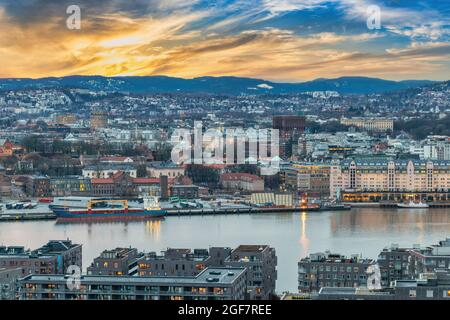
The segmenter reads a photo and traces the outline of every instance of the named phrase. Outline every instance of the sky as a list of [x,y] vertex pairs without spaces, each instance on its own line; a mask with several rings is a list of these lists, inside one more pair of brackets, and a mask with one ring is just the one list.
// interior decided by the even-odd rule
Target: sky
[[[267,0],[85,0],[0,0],[0,77],[32,78],[75,75],[131,76],[162,75],[189,78],[208,76],[242,76],[282,82],[298,82],[322,78],[334,78],[344,76],[365,76],[396,80],[415,79],[450,80],[450,0],[415,1],[411,0]],[[66,10],[71,5],[80,6],[80,29],[68,29],[67,20],[73,18]],[[374,8],[380,10],[379,26],[368,28],[374,25]]]

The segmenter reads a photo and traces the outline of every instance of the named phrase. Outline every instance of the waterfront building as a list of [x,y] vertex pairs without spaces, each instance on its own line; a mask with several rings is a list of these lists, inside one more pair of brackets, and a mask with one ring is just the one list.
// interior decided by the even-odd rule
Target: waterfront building
[[253,205],[262,206],[267,206],[288,207],[293,207],[294,203],[294,198],[293,194],[288,192],[284,193],[271,193],[268,192],[264,193],[251,193],[250,203]]
[[30,275],[20,280],[19,285],[19,295],[22,300],[244,300],[246,291],[246,268],[232,268],[208,268],[194,276],[159,276],[145,277],[123,276],[101,276],[91,275],[81,276],[79,288],[68,288],[67,279],[64,275]]
[[170,187],[170,195],[174,197],[178,197],[182,199],[194,199],[198,198],[199,194],[199,187],[195,185],[189,184],[190,185],[175,184]]
[[137,274],[138,266],[137,260],[144,255],[142,253],[138,253],[137,249],[133,248],[117,248],[110,250],[105,250],[97,257],[94,260],[91,264],[87,269],[87,275],[113,275],[117,276],[126,275],[133,275]]
[[251,192],[259,192],[264,191],[264,179],[256,175],[251,174],[247,173],[225,173],[220,176],[220,182],[223,188],[228,190],[239,191],[239,190]]
[[27,194],[33,197],[47,197],[51,195],[50,178],[46,176],[30,176],[27,180],[25,188]]
[[92,191],[91,179],[79,176],[75,176],[72,175],[70,176],[50,177],[50,188],[52,196],[66,196],[88,194]]
[[353,255],[349,258],[339,254],[334,254],[327,251],[324,253],[317,253],[311,254],[307,257],[300,260],[298,264],[298,288],[300,293],[317,293],[323,287],[367,287],[367,276],[366,272],[368,267],[375,264],[375,260],[362,258],[358,255]]
[[352,126],[360,128],[369,131],[393,131],[394,127],[394,120],[385,118],[365,118],[359,117],[349,118],[341,117],[341,124],[347,126]]
[[282,169],[280,172],[280,183],[282,191],[292,191],[306,193],[311,197],[320,198],[328,197],[330,193],[330,165],[326,164],[305,163],[303,164],[294,164]]
[[394,201],[411,200],[436,201],[446,201],[450,199],[450,161],[426,161],[415,159],[395,159],[371,157],[372,158],[364,158],[346,159],[338,163],[332,164],[330,172],[330,196],[336,198],[337,194],[341,193],[345,201],[374,201],[389,200]]
[[138,191],[137,187],[134,183],[132,178],[126,172],[118,171],[110,177],[106,178],[91,178],[92,191],[92,195],[97,196],[136,196]]

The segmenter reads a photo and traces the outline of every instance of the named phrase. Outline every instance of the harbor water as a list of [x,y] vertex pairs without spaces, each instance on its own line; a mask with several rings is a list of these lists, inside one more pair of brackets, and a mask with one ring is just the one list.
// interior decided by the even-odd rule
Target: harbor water
[[275,247],[278,260],[277,292],[290,291],[297,292],[297,264],[300,258],[314,252],[329,250],[346,255],[361,254],[366,257],[375,259],[380,251],[393,243],[403,246],[411,246],[415,244],[430,245],[450,236],[450,209],[396,209],[358,208],[350,211],[242,214],[234,215],[172,216],[161,220],[145,221],[105,222],[81,222],[59,223],[53,220],[47,221],[21,221],[0,223],[0,244],[5,246],[20,245],[33,249],[38,247],[52,239],[64,239],[69,238],[75,242],[83,244],[83,268],[84,270],[101,251],[117,247],[135,247],[142,251],[160,251],[170,247],[193,248],[207,248],[211,246],[228,246],[233,248],[241,244],[266,244]]

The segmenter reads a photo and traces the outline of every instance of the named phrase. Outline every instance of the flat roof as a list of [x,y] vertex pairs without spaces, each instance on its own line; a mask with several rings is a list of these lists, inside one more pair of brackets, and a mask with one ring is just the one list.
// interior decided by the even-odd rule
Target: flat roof
[[[197,275],[193,277],[181,277],[171,276],[167,277],[161,276],[146,277],[136,276],[109,276],[87,275],[83,275],[80,280],[83,283],[124,284],[124,285],[129,284],[144,285],[149,284],[165,284],[169,285],[184,284],[201,285],[210,284],[231,284],[243,274],[247,270],[244,268],[207,268]],[[65,275],[28,275],[20,280],[26,282],[57,283],[66,283],[67,279]]]

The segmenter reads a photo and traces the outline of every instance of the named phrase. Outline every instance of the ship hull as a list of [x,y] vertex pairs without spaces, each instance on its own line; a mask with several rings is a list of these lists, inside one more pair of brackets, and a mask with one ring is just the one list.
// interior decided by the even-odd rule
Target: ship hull
[[73,210],[61,208],[55,208],[53,210],[58,219],[65,220],[70,220],[74,219],[79,220],[93,220],[130,219],[144,219],[159,218],[163,217],[168,213],[164,210],[149,210],[145,209],[113,210],[109,209],[101,210]]

